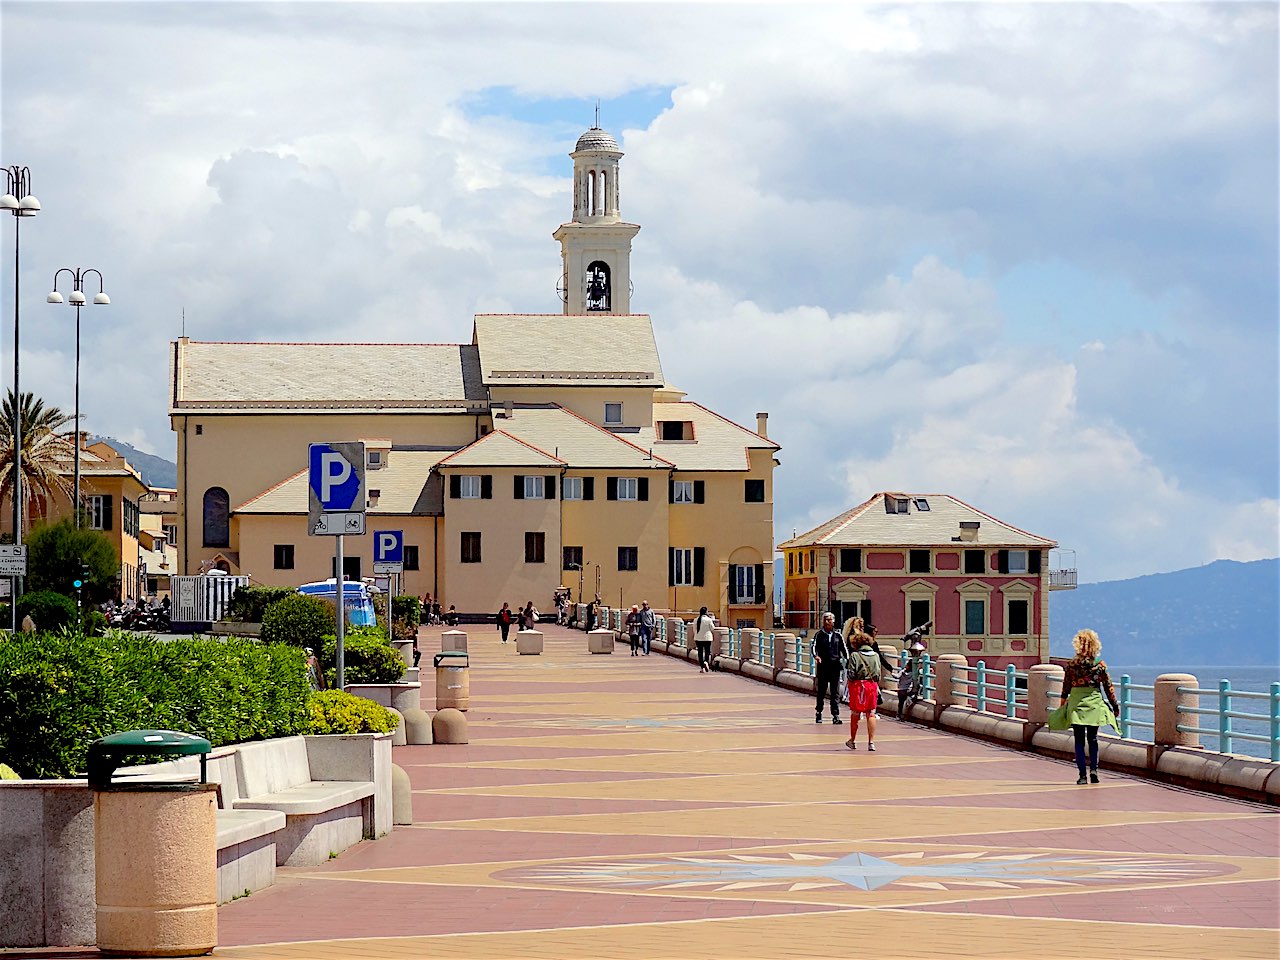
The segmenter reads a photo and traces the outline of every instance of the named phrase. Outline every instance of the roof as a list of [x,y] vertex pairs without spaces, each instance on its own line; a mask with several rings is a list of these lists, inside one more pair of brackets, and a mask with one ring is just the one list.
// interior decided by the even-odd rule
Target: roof
[[592,127],[581,135],[576,143],[574,152],[590,150],[600,150],[616,152],[620,152],[620,148],[615,138],[609,133],[598,127]]
[[587,386],[599,385],[657,387],[663,385],[664,379],[650,317],[642,314],[620,315],[597,313],[586,315],[536,314],[507,315],[483,314],[474,316],[473,340],[479,352],[479,369],[483,382],[489,386],[548,384]]
[[[654,427],[641,427],[634,441],[671,462],[681,471],[741,471],[749,468],[748,450],[753,449],[778,450],[779,445],[751,430],[733,422],[695,402],[682,401],[671,403],[654,403],[653,408]],[[665,421],[683,421],[692,423],[694,440],[666,441],[658,439],[656,424]]]
[[[432,468],[451,453],[447,450],[398,450],[393,448],[385,467],[366,471],[366,486],[381,491],[376,504],[371,503],[368,508],[369,514],[412,514],[426,512],[419,506],[425,495],[424,490]],[[234,508],[234,514],[305,514],[309,513],[308,470],[302,470]]]
[[440,467],[524,467],[528,466],[557,468],[565,466],[565,461],[501,430],[497,430],[488,434],[464,448],[450,455],[439,463]]
[[618,436],[573,412],[554,404],[515,404],[509,417],[494,420],[502,431],[555,456],[572,468],[589,469],[669,469],[674,465],[655,451],[651,456],[648,445],[629,437]]
[[[778,549],[811,546],[927,546],[950,545],[959,537],[961,522],[976,522],[980,524],[973,539],[958,541],[958,546],[985,546],[1054,548],[1058,545],[1055,541],[1032,534],[999,520],[956,498],[946,494],[881,492],[859,505],[805,533],[779,544]],[[887,495],[910,500],[908,513],[885,513],[883,502]],[[930,508],[926,511],[916,510],[915,500],[925,500]]]
[[480,404],[487,400],[474,345],[378,343],[226,343],[191,341],[184,338],[174,342],[172,413],[190,410],[299,409],[310,411],[329,409],[354,410],[398,410],[453,412],[469,403]]

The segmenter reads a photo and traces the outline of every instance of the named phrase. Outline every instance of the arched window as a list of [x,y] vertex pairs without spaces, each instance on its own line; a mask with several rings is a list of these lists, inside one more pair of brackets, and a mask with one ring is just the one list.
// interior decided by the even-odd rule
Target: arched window
[[611,300],[611,283],[610,270],[608,264],[602,261],[594,261],[587,267],[586,284],[586,310],[591,311],[609,311]]
[[203,502],[203,546],[208,547],[229,547],[229,496],[223,488],[213,487],[205,492]]
[[610,201],[608,183],[608,171],[602,171],[600,175],[601,179],[601,208],[600,213],[606,215],[610,212]]
[[596,172],[593,170],[588,173],[589,198],[588,207],[588,215],[593,216],[597,214],[598,198],[598,186],[596,176]]

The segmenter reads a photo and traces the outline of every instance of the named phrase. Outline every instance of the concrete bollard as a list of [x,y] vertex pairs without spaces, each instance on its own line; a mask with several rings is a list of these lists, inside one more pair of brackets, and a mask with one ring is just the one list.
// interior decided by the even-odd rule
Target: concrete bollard
[[614,650],[614,635],[611,630],[603,629],[599,629],[588,632],[588,653],[593,654],[612,654]]
[[518,655],[541,655],[543,651],[543,633],[536,630],[525,630],[517,632],[516,648]]
[[468,636],[466,632],[458,630],[447,630],[442,633],[441,638],[441,651],[455,651],[468,652]]
[[954,654],[943,654],[933,660],[936,672],[935,704],[938,712],[949,706],[970,706],[970,697],[963,691],[968,688],[956,688],[954,681],[967,679],[967,674],[954,668],[968,666],[968,659],[962,655]]
[[711,656],[714,664],[715,659],[723,654],[724,648],[727,644],[729,633],[729,628],[717,626],[713,628],[711,646]]
[[666,619],[667,625],[667,630],[668,646],[676,646],[691,647],[694,645],[688,641],[686,634],[686,624],[682,619],[674,617]]
[[742,648],[740,656],[743,661],[758,659],[760,652],[760,639],[761,631],[756,628],[743,628],[740,632]]
[[397,717],[397,725],[392,732],[392,746],[398,746],[408,745],[405,720],[404,716],[399,711],[394,708],[388,707],[387,709]]
[[396,648],[407,667],[413,667],[413,640],[400,640],[392,638],[391,645]]
[[1197,714],[1180,714],[1177,707],[1199,708],[1199,698],[1198,694],[1178,693],[1178,687],[1198,688],[1198,679],[1192,674],[1171,673],[1158,676],[1154,685],[1154,743],[1159,746],[1201,747],[1199,734],[1179,732],[1176,727],[1180,723],[1192,726],[1200,726]]
[[413,821],[412,802],[412,788],[409,776],[399,765],[391,764],[392,808],[392,820],[394,825],[412,825]]
[[451,708],[447,708],[437,712],[433,718],[432,723],[434,741],[438,744],[468,744],[468,729],[466,716],[460,711]]
[[433,742],[431,717],[427,712],[419,708],[403,710],[403,723],[406,740],[408,745],[428,745]]
[[1036,664],[1029,667],[1027,691],[1028,722],[1032,724],[1048,724],[1048,713],[1057,708],[1064,671],[1062,667],[1054,664]]
[[795,636],[790,633],[775,633],[773,639],[773,668],[775,676],[783,669],[795,670],[796,666],[794,659],[790,654],[795,642]]

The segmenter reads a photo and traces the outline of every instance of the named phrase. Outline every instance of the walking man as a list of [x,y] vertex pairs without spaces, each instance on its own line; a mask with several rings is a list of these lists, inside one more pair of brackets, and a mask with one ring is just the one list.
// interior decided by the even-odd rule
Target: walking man
[[500,610],[496,615],[496,619],[497,625],[501,632],[501,638],[503,643],[508,642],[509,631],[513,621],[513,617],[508,603],[504,602]]
[[640,613],[640,634],[643,647],[643,655],[648,656],[650,652],[650,646],[656,623],[654,613],[649,606],[648,601],[644,599]]
[[822,617],[822,629],[815,634],[812,644],[815,667],[815,688],[816,692],[815,723],[821,724],[824,698],[829,696],[832,724],[842,724],[839,714],[840,695],[839,684],[841,665],[845,651],[844,641],[836,627],[834,614],[827,612]]

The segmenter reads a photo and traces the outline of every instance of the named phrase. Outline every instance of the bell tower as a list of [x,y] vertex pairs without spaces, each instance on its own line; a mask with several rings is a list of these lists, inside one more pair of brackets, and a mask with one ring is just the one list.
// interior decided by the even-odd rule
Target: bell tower
[[619,315],[629,314],[631,285],[629,263],[632,239],[640,229],[638,225],[622,222],[619,210],[619,161],[623,154],[614,138],[598,126],[598,109],[596,124],[579,138],[570,156],[574,163],[573,213],[571,221],[561,225],[553,235],[562,247],[562,277],[558,286],[566,315],[598,313]]

